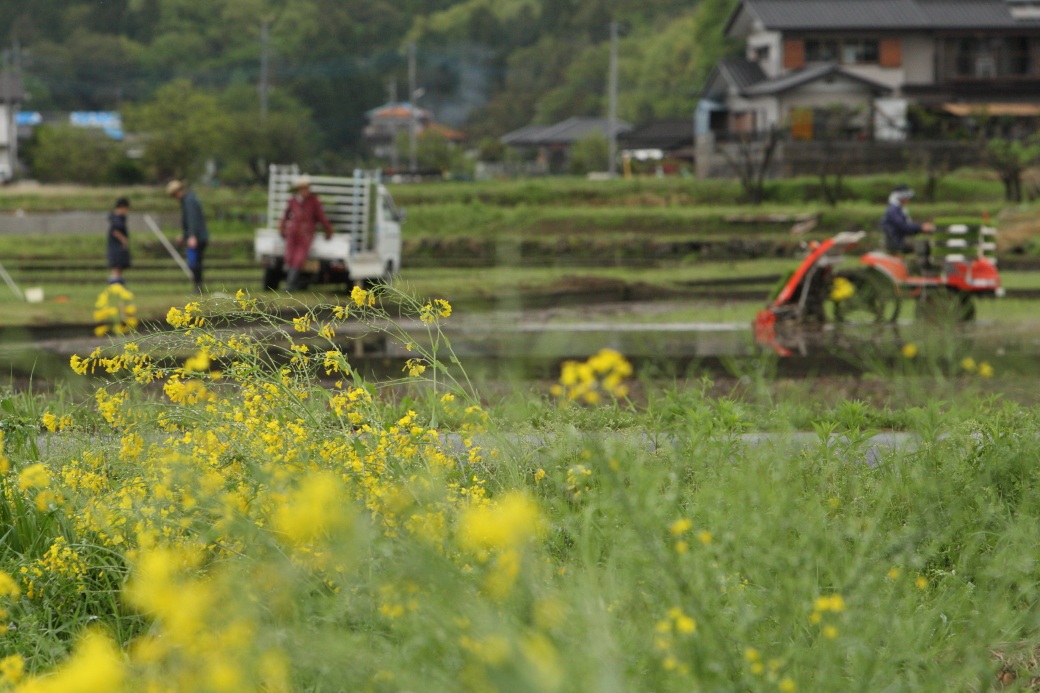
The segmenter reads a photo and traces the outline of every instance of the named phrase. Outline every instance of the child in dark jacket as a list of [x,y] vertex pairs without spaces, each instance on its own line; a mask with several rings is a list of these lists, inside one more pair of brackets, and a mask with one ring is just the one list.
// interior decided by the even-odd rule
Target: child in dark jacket
[[129,201],[125,198],[120,198],[116,201],[114,209],[110,212],[108,217],[109,225],[107,240],[107,260],[110,273],[108,283],[112,284],[116,283],[125,284],[122,272],[131,266],[129,245],[127,215],[129,208]]

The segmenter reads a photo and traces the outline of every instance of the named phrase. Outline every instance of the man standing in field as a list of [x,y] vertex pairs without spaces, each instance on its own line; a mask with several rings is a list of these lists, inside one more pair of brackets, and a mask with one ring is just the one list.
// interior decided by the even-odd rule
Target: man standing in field
[[180,180],[172,180],[167,185],[166,190],[167,194],[179,200],[182,214],[181,224],[182,228],[182,235],[178,240],[178,245],[186,246],[186,257],[187,263],[192,272],[196,293],[203,293],[203,265],[205,250],[208,244],[209,236],[208,230],[200,202],[193,191],[189,190],[186,183]]
[[285,238],[285,265],[287,269],[286,290],[291,292],[299,288],[300,273],[308,257],[313,240],[316,226],[320,223],[325,229],[325,238],[331,240],[334,230],[325,213],[318,197],[311,192],[311,179],[307,176],[301,176],[295,180],[291,186],[293,194],[289,200],[279,225],[280,234]]

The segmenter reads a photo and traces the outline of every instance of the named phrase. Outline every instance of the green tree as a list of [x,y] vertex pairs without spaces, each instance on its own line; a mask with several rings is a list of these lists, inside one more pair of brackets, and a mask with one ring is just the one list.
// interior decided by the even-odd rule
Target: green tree
[[600,44],[586,49],[569,65],[564,82],[559,86],[542,94],[537,103],[535,121],[543,123],[551,123],[576,115],[598,116],[606,114],[609,55],[609,44]]
[[467,168],[464,155],[460,147],[446,138],[440,133],[434,130],[426,130],[419,135],[417,142],[417,163],[421,169],[437,169],[443,172],[462,172]]
[[698,91],[712,68],[720,58],[739,50],[737,43],[723,36],[722,27],[731,5],[730,0],[702,0],[693,11],[682,14],[669,21],[660,29],[654,28],[630,39],[638,44],[639,52],[632,67],[635,73],[621,94],[622,112],[627,119],[640,120],[650,117],[661,118],[690,116],[696,104]]
[[286,91],[278,90],[270,95],[266,116],[262,114],[257,90],[248,85],[236,85],[224,91],[219,98],[220,108],[228,115],[229,129],[225,146],[221,153],[221,178],[226,182],[266,182],[269,163],[298,163],[308,170],[313,170],[309,161],[315,150],[319,137],[308,110]]
[[65,182],[95,185],[110,182],[113,172],[125,157],[120,145],[107,137],[99,130],[75,127],[67,125],[46,125],[38,128],[29,149],[30,169],[33,177],[44,182]]
[[591,133],[574,143],[570,149],[569,173],[577,175],[582,175],[590,172],[607,170],[608,164],[609,143],[606,137],[598,133]]
[[[308,168],[307,164],[313,148],[308,132],[308,123],[289,113],[274,113],[261,120],[254,114],[237,113],[229,117],[229,130],[225,147],[222,152],[221,162],[224,168],[243,172],[243,182],[266,182],[269,164],[300,163],[304,168]],[[225,181],[232,182],[232,177],[226,173],[221,176]]]
[[1024,140],[999,137],[988,139],[983,146],[983,158],[991,168],[995,170],[1003,183],[1005,191],[1005,199],[1009,202],[1020,202],[1022,198],[1022,174],[1040,159],[1040,135],[1034,135]]
[[124,120],[126,128],[142,137],[145,151],[144,162],[151,176],[158,180],[180,177],[191,179],[199,175],[208,160],[220,158],[224,154],[232,124],[230,118],[219,106],[217,98],[210,94],[194,88],[188,80],[175,80],[157,90],[153,99],[142,104],[126,108]]

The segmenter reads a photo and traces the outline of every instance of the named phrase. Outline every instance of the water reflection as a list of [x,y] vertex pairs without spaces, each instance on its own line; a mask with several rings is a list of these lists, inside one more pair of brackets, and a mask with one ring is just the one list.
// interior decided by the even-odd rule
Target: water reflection
[[790,362],[789,368],[798,368],[794,364],[822,363],[835,359],[847,364],[849,370],[881,374],[928,374],[943,376],[971,373],[982,377],[1013,373],[1040,375],[1040,363],[1036,357],[1040,352],[1040,323],[1003,324],[994,322],[944,323],[921,321],[885,323],[835,324],[800,324],[793,322],[776,322],[768,333],[756,329],[755,338],[760,349],[777,355],[781,362]]

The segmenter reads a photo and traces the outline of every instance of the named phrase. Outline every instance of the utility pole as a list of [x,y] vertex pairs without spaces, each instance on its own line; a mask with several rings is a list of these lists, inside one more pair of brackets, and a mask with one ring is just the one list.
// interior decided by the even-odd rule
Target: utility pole
[[[0,150],[10,166],[10,175],[13,176],[17,163],[15,150],[17,138],[16,126],[12,101],[12,78],[10,64],[10,50],[5,48],[2,52],[2,71],[0,77],[3,81],[3,123],[0,132]],[[1,175],[0,182],[6,182]]]
[[408,66],[410,121],[409,126],[409,148],[410,170],[414,175],[418,170],[417,160],[417,140],[418,118],[416,99],[417,99],[416,74],[416,48],[414,40],[408,44]]
[[264,19],[261,26],[261,45],[260,82],[258,87],[260,102],[260,115],[261,121],[265,121],[268,111],[269,67],[269,30],[270,22]]
[[609,124],[608,143],[608,174],[611,179],[616,178],[617,137],[617,100],[618,78],[618,24],[615,20],[610,23],[610,51],[608,89],[608,120]]
[[400,159],[397,139],[399,120],[398,116],[396,112],[399,107],[397,100],[397,83],[396,76],[389,81],[389,101],[392,111],[390,122],[391,128],[391,167],[396,176],[400,163]]

